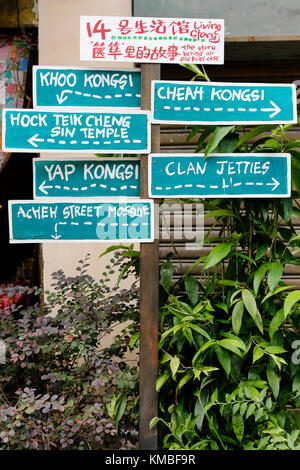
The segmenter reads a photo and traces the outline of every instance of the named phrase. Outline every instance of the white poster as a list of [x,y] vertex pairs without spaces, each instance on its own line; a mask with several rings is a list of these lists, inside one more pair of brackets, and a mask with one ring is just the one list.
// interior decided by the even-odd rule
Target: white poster
[[206,64],[224,64],[224,19],[204,19],[129,17],[115,17],[81,16],[80,23],[80,59],[88,61],[157,63]]

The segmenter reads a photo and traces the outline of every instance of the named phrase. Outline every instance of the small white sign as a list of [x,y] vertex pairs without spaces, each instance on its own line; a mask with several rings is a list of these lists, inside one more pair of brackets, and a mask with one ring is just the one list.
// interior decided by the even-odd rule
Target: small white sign
[[171,63],[224,64],[224,19],[174,18],[128,17],[81,16],[80,21],[80,59],[90,61],[129,62],[154,63]]

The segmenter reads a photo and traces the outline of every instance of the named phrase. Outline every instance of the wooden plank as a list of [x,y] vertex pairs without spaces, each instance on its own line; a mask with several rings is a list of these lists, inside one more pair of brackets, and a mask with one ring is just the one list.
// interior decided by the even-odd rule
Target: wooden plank
[[[140,304],[140,422],[139,431],[140,449],[147,450],[153,450],[157,449],[157,431],[156,427],[150,430],[149,425],[152,418],[157,415],[158,411],[157,406],[157,394],[155,386],[157,377],[158,363],[158,324],[159,302],[159,242],[155,233],[155,243],[141,244],[141,258],[140,281],[141,285]],[[142,109],[147,110],[151,110],[151,80],[156,80],[160,78],[160,65],[142,64]],[[141,155],[141,197],[146,199],[148,195],[148,155]],[[153,152],[159,152],[160,148],[160,125],[153,125],[151,129],[151,147]],[[154,227],[158,229],[159,223],[158,210],[154,210]],[[158,202],[155,200],[155,207],[158,208]]]

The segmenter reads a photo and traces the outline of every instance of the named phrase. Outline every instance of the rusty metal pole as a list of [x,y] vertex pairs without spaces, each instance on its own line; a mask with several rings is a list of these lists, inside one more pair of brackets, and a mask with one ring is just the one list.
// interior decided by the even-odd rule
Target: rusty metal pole
[[[158,238],[159,230],[159,220],[158,201],[155,201],[155,209],[154,223],[155,233],[157,237],[153,243],[141,243],[140,290],[140,367],[139,371],[140,383],[140,403],[139,448],[143,450],[153,450],[157,449],[157,428],[149,429],[149,424],[152,418],[157,415],[158,411],[157,400],[157,394],[155,386],[158,369],[158,324],[159,302],[159,242]],[[160,64],[142,64],[141,68],[142,88],[141,97],[142,109],[147,110],[151,110],[151,80],[156,80],[160,79]],[[141,198],[148,198],[148,155],[141,155]],[[151,125],[151,153],[160,151],[160,125]]]

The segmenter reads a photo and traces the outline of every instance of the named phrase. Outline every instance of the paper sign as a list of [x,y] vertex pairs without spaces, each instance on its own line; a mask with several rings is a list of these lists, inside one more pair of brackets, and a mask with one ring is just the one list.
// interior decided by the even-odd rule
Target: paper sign
[[171,63],[224,64],[224,19],[170,18],[128,17],[80,16],[80,59],[91,61]]
[[117,160],[99,158],[87,159],[84,160],[74,159],[45,160],[39,158],[33,159],[34,179],[34,199],[50,197],[54,198],[111,197],[140,197],[140,162],[137,158],[133,159],[121,158]]
[[77,107],[119,107],[141,108],[141,74],[139,70],[131,71],[89,69],[78,67],[33,66],[33,105],[35,109],[52,109],[56,107],[72,108]]
[[291,185],[290,154],[241,154],[212,154],[205,159],[203,154],[150,154],[149,159],[149,196],[155,198],[193,197],[202,198],[261,198],[290,197]]
[[38,152],[42,150],[49,153],[53,152],[92,153],[149,153],[150,121],[148,111],[113,112],[90,112],[80,111],[68,112],[59,110],[54,112],[29,110],[5,109],[3,113],[3,149],[8,151],[21,152]]
[[36,243],[72,241],[89,242],[125,241],[140,242],[153,242],[153,201],[147,200],[137,200],[133,202],[101,201],[89,198],[79,202],[75,201],[58,202],[53,200],[48,202],[26,201],[9,201],[10,242],[15,243]]
[[272,123],[276,124],[297,122],[297,111],[296,88],[294,84],[268,84],[216,83],[212,82],[208,83],[179,81],[152,81],[152,122],[156,123],[201,124],[253,124]]

